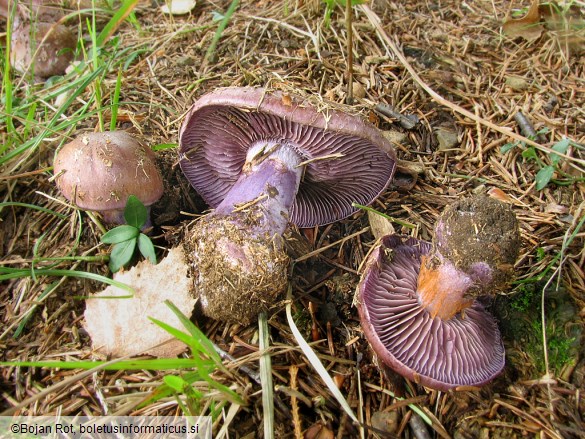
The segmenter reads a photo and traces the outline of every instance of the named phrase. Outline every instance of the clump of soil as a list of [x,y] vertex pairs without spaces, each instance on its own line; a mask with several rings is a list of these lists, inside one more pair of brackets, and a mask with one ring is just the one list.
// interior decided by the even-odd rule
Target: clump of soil
[[435,249],[446,259],[450,260],[457,268],[474,275],[487,265],[488,274],[478,272],[476,276],[485,278],[486,282],[471,294],[476,295],[489,293],[493,294],[495,289],[499,289],[505,286],[513,274],[513,268],[518,255],[521,242],[518,221],[510,206],[487,196],[482,195],[462,199],[447,207],[437,222],[433,244]]

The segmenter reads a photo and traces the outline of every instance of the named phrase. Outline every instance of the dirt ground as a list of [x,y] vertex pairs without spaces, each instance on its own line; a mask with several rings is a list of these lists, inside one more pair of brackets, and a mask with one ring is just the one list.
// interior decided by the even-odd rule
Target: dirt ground
[[[326,2],[317,0],[245,1],[238,6],[221,35],[213,57],[205,57],[218,27],[212,13],[225,13],[231,2],[200,0],[189,15],[163,15],[156,1],[140,3],[135,10],[136,24],[125,22],[115,33],[129,61],[122,74],[118,127],[142,138],[149,145],[176,144],[183,115],[201,94],[225,86],[254,86],[318,96],[356,111],[391,137],[400,163],[400,176],[371,207],[416,227],[412,230],[394,223],[395,231],[430,241],[435,220],[446,205],[465,195],[485,193],[511,204],[520,222],[522,245],[515,267],[516,281],[508,290],[487,302],[502,330],[507,359],[504,372],[483,388],[443,393],[421,387],[387,370],[382,373],[362,332],[353,299],[362,263],[375,240],[365,211],[328,226],[292,231],[299,245],[293,258],[313,253],[294,265],[291,280],[295,321],[365,426],[365,437],[511,438],[516,437],[566,438],[585,437],[585,356],[583,326],[585,315],[584,245],[585,185],[585,66],[582,47],[585,13],[585,3],[573,0],[571,38],[552,25],[544,25],[536,39],[504,34],[501,26],[514,11],[528,9],[529,1],[410,1],[373,0],[353,7],[353,86],[348,100],[348,35],[344,7],[334,2],[329,25],[324,22]],[[79,133],[97,130],[96,117],[85,117],[67,131],[48,134],[31,154],[6,161],[0,169],[0,202],[29,203],[61,213],[63,217],[14,205],[0,207],[0,268],[30,268],[36,257],[105,256],[110,248],[100,242],[101,231],[94,221],[63,201],[50,178],[55,149]],[[104,288],[98,282],[62,276],[11,277],[3,270],[0,285],[0,361],[105,359],[91,349],[91,342],[83,326],[84,301],[73,298]],[[101,371],[85,375],[81,370],[5,366],[0,368],[0,410],[27,415],[176,414],[180,409],[172,397],[138,408],[139,401],[160,384],[165,373],[141,370]],[[284,301],[275,306],[269,320],[275,400],[275,434],[279,437],[360,437],[360,428],[351,422],[298,347],[285,317]],[[252,378],[258,369],[258,327],[229,325],[196,315],[193,320],[215,344],[235,358],[229,378],[218,373],[216,378],[242,395],[246,403],[231,418],[224,410],[216,427],[227,424],[230,438],[263,437],[261,386]],[[208,208],[180,172],[176,147],[157,152],[167,186],[163,200],[153,207],[153,239],[160,257],[174,244],[180,226]],[[111,276],[103,258],[61,260],[55,267]],[[101,85],[105,97],[114,88],[118,70],[112,70]],[[560,157],[550,152],[564,137],[573,141]],[[548,165],[554,172],[549,182],[538,181],[537,174]],[[432,422],[421,422],[408,405],[418,406]],[[73,108],[83,105],[86,94],[80,95]],[[70,378],[69,385],[46,391]],[[54,264],[44,259],[38,267]],[[547,338],[543,340],[543,313]],[[40,124],[49,116],[38,114]]]

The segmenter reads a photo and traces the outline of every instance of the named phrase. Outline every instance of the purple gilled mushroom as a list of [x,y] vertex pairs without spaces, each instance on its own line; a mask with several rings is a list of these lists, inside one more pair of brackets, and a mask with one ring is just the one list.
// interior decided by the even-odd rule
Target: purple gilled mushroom
[[441,216],[436,226],[433,244],[415,239],[397,235],[386,236],[370,256],[357,290],[357,305],[365,336],[380,360],[400,374],[424,386],[444,391],[463,386],[479,386],[488,382],[501,372],[505,363],[504,349],[496,321],[475,298],[479,296],[493,295],[510,280],[518,253],[520,240],[517,220],[512,210],[501,202],[484,196],[464,199],[449,206]]
[[247,323],[261,311],[268,309],[286,286],[289,260],[283,249],[282,235],[290,221],[303,228],[330,223],[355,213],[352,203],[369,204],[385,189],[393,176],[396,160],[393,148],[376,128],[357,117],[334,110],[323,105],[319,108],[307,101],[278,92],[269,93],[262,89],[234,87],[216,90],[201,97],[188,112],[180,132],[180,167],[193,186],[214,211],[196,223],[190,232],[185,245],[187,254],[192,263],[194,291],[200,298],[205,313],[214,318],[227,321]]

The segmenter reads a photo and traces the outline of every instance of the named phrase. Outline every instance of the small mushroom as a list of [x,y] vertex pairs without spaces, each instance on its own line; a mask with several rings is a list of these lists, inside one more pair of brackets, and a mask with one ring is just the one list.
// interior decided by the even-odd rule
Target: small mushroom
[[58,75],[63,75],[73,59],[77,39],[69,28],[63,25],[43,22],[18,22],[12,31],[12,48],[10,54],[11,63],[14,69],[21,73],[31,70],[36,78],[46,78]]
[[319,108],[307,101],[281,92],[269,93],[262,89],[235,87],[217,90],[201,97],[188,112],[180,132],[180,167],[193,186],[214,211],[196,223],[185,242],[188,257],[192,263],[194,290],[199,296],[206,314],[219,320],[247,323],[261,311],[268,309],[285,288],[289,261],[283,247],[282,235],[290,221],[303,228],[330,223],[355,213],[352,203],[369,204],[384,190],[393,176],[396,160],[393,148],[376,128],[364,122],[358,117],[325,107]]
[[81,209],[100,212],[108,223],[123,224],[124,220],[123,213],[128,197],[133,194],[148,208],[162,196],[163,190],[162,178],[156,166],[152,149],[142,146],[133,136],[121,131],[84,134],[67,144],[57,153],[54,163],[54,172],[57,185],[64,197]]
[[39,22],[54,23],[62,19],[65,14],[63,7],[64,6],[62,1],[46,0],[29,0],[17,2],[18,12],[19,16],[30,22]]
[[464,199],[449,206],[437,222],[433,244],[415,239],[397,235],[385,236],[370,256],[356,292],[356,302],[365,336],[380,360],[400,374],[427,387],[445,391],[462,386],[479,386],[488,382],[501,372],[505,363],[505,354],[497,323],[476,298],[485,295],[493,295],[510,280],[518,253],[520,241],[517,220],[512,210],[501,202],[484,196]]
[[[32,71],[35,77],[40,79],[63,74],[72,61],[77,43],[77,38],[69,28],[58,21],[64,17],[64,13],[60,4],[54,2],[42,0],[32,0],[28,2],[18,2],[13,19],[13,27],[11,37],[10,61],[13,68],[21,73]],[[7,17],[11,14],[11,6],[7,0],[0,0],[0,15]]]

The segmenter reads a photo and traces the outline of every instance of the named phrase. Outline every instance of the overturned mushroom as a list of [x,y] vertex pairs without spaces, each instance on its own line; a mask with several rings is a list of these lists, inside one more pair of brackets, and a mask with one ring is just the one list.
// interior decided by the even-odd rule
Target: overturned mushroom
[[81,209],[100,212],[108,223],[121,224],[125,222],[123,215],[128,196],[134,195],[148,208],[160,198],[163,192],[163,182],[154,160],[154,154],[151,149],[142,145],[130,135],[121,131],[84,134],[67,144],[57,153],[54,164],[54,172],[57,185],[64,197]]
[[441,390],[448,390],[463,386],[479,386],[488,382],[501,372],[505,363],[504,349],[496,322],[475,298],[494,294],[509,282],[518,253],[520,240],[517,220],[509,207],[493,199],[482,196],[461,200],[448,207],[437,223],[433,244],[397,235],[386,236],[370,256],[357,290],[356,299],[364,334],[380,360],[402,375],[425,386]]
[[194,290],[199,296],[206,314],[217,319],[247,323],[261,311],[269,308],[286,285],[288,258],[283,249],[282,235],[289,221],[303,228],[332,222],[350,216],[355,210],[351,203],[369,204],[386,188],[394,173],[396,158],[391,146],[378,130],[357,117],[326,108],[318,109],[309,102],[277,92],[271,94],[262,89],[246,88],[226,88],[209,93],[198,100],[187,115],[180,132],[181,169],[194,187],[214,211],[199,221],[190,231],[185,245],[193,268]]

